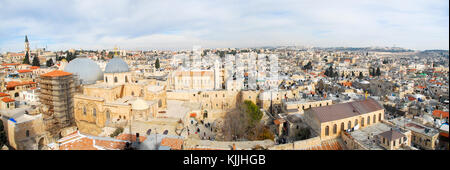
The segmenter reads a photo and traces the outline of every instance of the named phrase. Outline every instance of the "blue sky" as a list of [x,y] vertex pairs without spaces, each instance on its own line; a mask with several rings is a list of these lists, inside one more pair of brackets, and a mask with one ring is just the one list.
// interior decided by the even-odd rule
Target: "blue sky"
[[257,0],[161,0],[157,1],[145,0],[0,0],[0,51],[23,51],[24,36],[28,35],[32,49],[46,46],[51,50],[63,50],[72,48],[95,49],[111,49],[116,45],[123,49],[137,50],[158,49],[190,49],[194,45],[200,45],[207,48],[242,47],[249,47],[273,45],[296,45],[325,47],[336,46],[364,47],[369,46],[394,46],[420,50],[429,49],[449,49],[449,0],[344,0],[340,1],[302,0],[279,0],[275,1]]

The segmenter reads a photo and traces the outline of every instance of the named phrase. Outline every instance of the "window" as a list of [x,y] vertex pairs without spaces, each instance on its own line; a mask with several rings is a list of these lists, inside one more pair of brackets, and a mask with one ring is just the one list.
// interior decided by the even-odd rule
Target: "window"
[[348,129],[351,129],[351,121],[348,121]]
[[329,136],[329,126],[326,126],[325,131],[325,136]]
[[393,146],[396,146],[396,140],[393,141]]
[[110,111],[108,109],[106,112],[106,119],[109,120],[110,118]]
[[370,125],[370,116],[368,116],[367,119],[367,125]]
[[108,82],[108,78],[106,77],[105,76],[105,81]]
[[379,115],[378,120],[381,121],[381,113],[379,113]]
[[336,134],[337,132],[337,126],[338,125],[334,124],[333,129],[333,134]]
[[386,144],[386,141],[384,137],[383,140],[383,144]]
[[125,82],[128,82],[128,78],[129,77],[125,76]]
[[345,127],[344,122],[342,122],[341,125],[341,131],[344,131]]
[[361,127],[365,126],[364,125],[364,118],[361,118]]
[[93,108],[93,116],[96,117],[96,108]]
[[134,96],[134,92],[132,92],[131,95]]
[[118,81],[117,77],[114,77],[114,83],[117,83]]
[[373,123],[376,123],[376,115],[374,115],[373,118]]
[[86,107],[83,107],[83,114],[86,115]]
[[29,130],[26,130],[26,137],[29,137]]

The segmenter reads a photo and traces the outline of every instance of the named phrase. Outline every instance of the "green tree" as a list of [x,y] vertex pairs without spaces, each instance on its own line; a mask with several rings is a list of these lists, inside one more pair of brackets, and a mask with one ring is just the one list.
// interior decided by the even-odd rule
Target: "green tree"
[[376,76],[380,76],[381,74],[380,68],[378,67],[377,66],[376,72]]
[[251,125],[255,125],[255,123],[259,122],[261,119],[263,115],[263,114],[257,105],[251,101],[247,100],[245,100],[244,103],[246,107],[245,110],[248,115],[249,115],[250,119],[250,123]]
[[40,62],[38,57],[36,55],[33,59],[32,64],[32,66],[40,66]]
[[54,65],[54,63],[51,57],[50,59],[46,61],[46,66],[49,67],[50,67]]
[[158,69],[160,68],[160,62],[158,57],[155,62],[155,68]]
[[28,52],[26,52],[23,62],[23,64],[30,64],[29,56]]

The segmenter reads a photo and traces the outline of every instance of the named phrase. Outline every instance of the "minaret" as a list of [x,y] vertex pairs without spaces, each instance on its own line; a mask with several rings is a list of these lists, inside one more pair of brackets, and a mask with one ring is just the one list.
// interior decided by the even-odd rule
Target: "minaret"
[[29,42],[26,34],[25,39],[25,54],[27,51],[29,55],[31,55],[30,51]]

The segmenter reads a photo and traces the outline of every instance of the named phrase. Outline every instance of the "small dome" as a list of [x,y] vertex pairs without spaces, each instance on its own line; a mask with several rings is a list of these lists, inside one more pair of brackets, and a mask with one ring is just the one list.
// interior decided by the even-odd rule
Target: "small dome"
[[111,59],[110,59],[105,68],[105,73],[116,73],[129,72],[129,68],[128,64],[121,58],[119,57],[115,57]]
[[96,83],[97,80],[102,80],[103,78],[103,73],[97,63],[96,63],[90,59],[86,58],[77,58],[71,61],[65,66],[64,71],[72,73],[78,76],[81,82],[81,84],[92,84]]
[[135,110],[145,110],[149,108],[149,104],[145,101],[141,99],[139,99],[135,100],[132,104],[132,109]]

